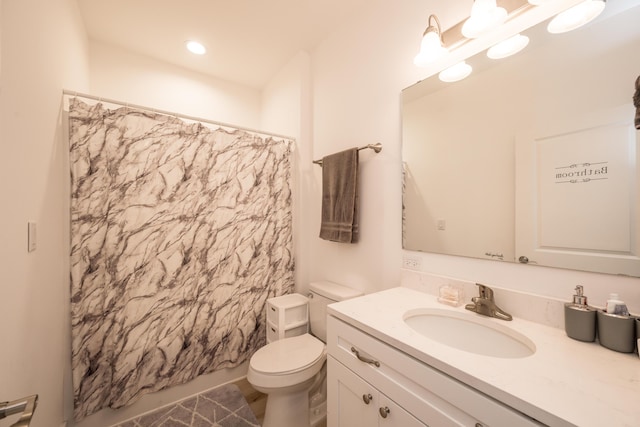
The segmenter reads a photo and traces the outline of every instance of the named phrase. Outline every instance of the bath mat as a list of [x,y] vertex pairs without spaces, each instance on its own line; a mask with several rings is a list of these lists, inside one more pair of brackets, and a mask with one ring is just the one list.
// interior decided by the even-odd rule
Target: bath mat
[[239,388],[234,384],[228,384],[179,402],[173,406],[168,406],[120,424],[114,427],[242,427],[256,427],[260,426]]

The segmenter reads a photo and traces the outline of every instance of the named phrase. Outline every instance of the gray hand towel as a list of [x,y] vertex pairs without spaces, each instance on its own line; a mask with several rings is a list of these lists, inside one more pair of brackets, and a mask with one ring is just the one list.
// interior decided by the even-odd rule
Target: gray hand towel
[[355,243],[358,239],[358,205],[359,201],[357,180],[358,170],[358,149],[354,148],[323,157],[322,163],[323,180],[322,217],[320,233],[320,238],[336,242]]

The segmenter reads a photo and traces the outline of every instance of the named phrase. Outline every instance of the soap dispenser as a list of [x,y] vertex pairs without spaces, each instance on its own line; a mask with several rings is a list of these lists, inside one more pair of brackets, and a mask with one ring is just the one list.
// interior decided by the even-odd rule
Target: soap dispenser
[[583,286],[579,285],[575,289],[576,293],[573,297],[573,302],[566,303],[564,308],[565,320],[565,329],[567,336],[574,339],[587,342],[594,342],[596,334],[596,316],[597,310],[587,305],[587,297],[583,295]]

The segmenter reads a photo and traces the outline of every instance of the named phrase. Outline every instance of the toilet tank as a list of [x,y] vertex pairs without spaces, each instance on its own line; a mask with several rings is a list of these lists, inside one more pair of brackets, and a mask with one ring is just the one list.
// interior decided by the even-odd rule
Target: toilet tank
[[326,342],[326,319],[327,313],[326,309],[328,304],[345,300],[356,297],[361,296],[363,292],[334,283],[326,281],[320,282],[311,282],[309,288],[309,305],[310,329],[312,334],[324,342]]

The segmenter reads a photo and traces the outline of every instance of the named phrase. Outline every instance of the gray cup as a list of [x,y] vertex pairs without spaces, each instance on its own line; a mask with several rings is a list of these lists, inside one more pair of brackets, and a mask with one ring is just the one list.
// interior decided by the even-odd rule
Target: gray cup
[[636,324],[638,319],[628,316],[623,316],[610,314],[598,309],[597,316],[597,325],[599,341],[601,345],[612,350],[625,353],[630,353],[634,352],[636,343]]

